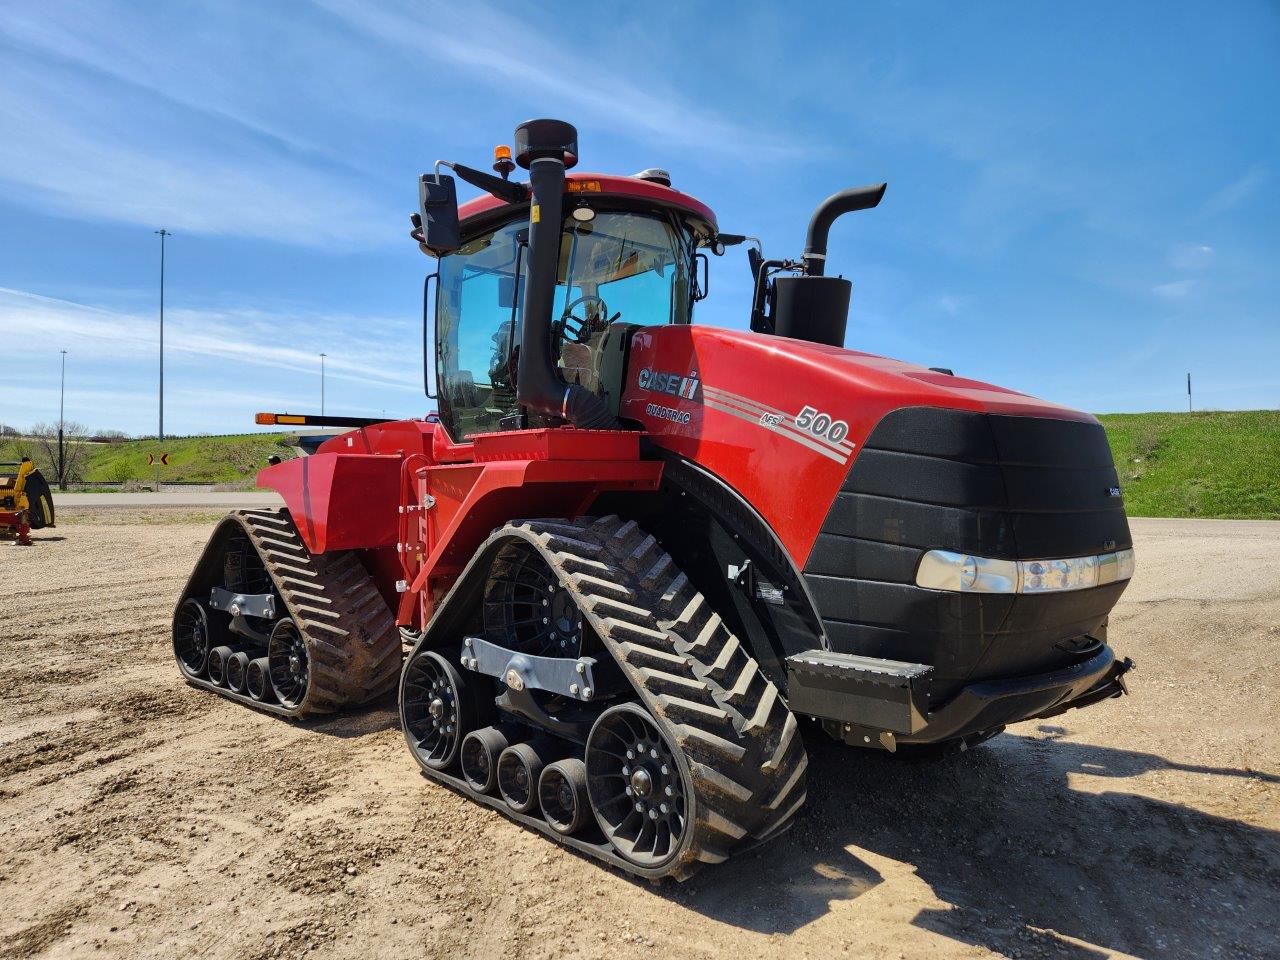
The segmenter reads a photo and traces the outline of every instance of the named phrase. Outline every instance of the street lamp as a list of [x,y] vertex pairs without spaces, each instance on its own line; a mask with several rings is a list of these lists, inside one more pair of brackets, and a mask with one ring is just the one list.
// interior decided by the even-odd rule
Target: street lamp
[[323,417],[325,413],[325,359],[327,354],[323,352],[319,354],[321,369],[321,416]]
[[[172,234],[163,228],[153,232],[160,237],[161,243],[160,270],[160,310],[159,317],[160,323],[159,334],[159,399],[158,445],[162,445],[164,437],[163,424],[164,378],[164,305],[165,257],[165,239]],[[156,492],[160,491],[160,465],[157,459],[156,470]]]
[[65,399],[65,365],[67,350],[62,348],[61,356],[60,411],[58,433],[58,468],[57,473],[59,488],[65,491],[66,485],[64,445],[64,421]]

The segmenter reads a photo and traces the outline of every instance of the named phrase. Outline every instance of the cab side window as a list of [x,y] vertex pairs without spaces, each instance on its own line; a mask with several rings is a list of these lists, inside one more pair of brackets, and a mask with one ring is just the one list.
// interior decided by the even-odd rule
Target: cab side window
[[500,429],[502,420],[518,412],[515,389],[516,346],[519,342],[521,298],[517,278],[523,274],[523,223],[515,223],[470,241],[463,248],[441,260],[436,316],[437,366],[442,421],[455,441]]

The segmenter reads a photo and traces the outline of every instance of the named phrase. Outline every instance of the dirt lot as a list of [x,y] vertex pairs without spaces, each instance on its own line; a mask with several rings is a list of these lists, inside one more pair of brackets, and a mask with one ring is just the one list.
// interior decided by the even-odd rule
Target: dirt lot
[[63,525],[28,551],[0,543],[0,938],[0,956],[237,957],[683,957],[1102,957],[1280,957],[1280,708],[1280,523],[1138,521],[1139,574],[1113,619],[1112,642],[1139,663],[1131,697],[1040,724],[1025,724],[968,754],[924,764],[826,747],[814,749],[809,805],[789,835],[680,886],[650,886],[568,853],[420,777],[405,750],[391,705],[315,724],[295,724],[252,712],[179,682],[166,636],[172,603],[215,518],[189,512],[147,518],[118,509],[66,511]]

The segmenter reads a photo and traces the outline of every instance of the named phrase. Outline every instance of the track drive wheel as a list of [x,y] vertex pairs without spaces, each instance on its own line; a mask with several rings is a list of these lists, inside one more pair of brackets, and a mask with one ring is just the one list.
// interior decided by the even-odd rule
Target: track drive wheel
[[271,684],[280,703],[287,708],[300,708],[307,698],[311,681],[311,658],[305,641],[293,620],[286,618],[277,622],[271,633],[268,645],[268,659]]
[[690,828],[690,806],[696,802],[683,753],[669,744],[652,716],[637,704],[629,703],[610,707],[595,721],[586,746],[587,788],[593,813],[600,827],[622,856],[644,869],[658,869],[675,860],[691,842],[693,832]]
[[465,736],[475,726],[476,712],[473,700],[458,671],[440,653],[430,650],[419,650],[406,665],[402,681],[401,708],[406,738],[415,757],[423,766],[436,770],[445,770],[454,764]]
[[190,677],[201,677],[207,668],[209,653],[212,647],[209,618],[204,606],[196,599],[187,599],[181,604],[173,623],[173,644],[175,657],[183,674]]

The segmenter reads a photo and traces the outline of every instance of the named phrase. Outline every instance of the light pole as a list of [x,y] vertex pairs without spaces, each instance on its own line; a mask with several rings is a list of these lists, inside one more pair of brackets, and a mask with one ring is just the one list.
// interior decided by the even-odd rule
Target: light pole
[[61,349],[61,356],[60,411],[58,433],[58,482],[60,491],[66,489],[64,443],[65,380],[65,362],[67,353],[67,349]]
[[[161,243],[160,270],[159,357],[159,402],[158,425],[158,445],[163,445],[164,433],[163,429],[164,375],[164,292],[165,270],[165,239],[172,234],[163,228],[154,232],[160,237]],[[156,492],[160,491],[160,465],[157,459],[156,470]]]
[[321,416],[323,417],[325,413],[325,359],[327,354],[323,353],[319,353],[321,369]]

